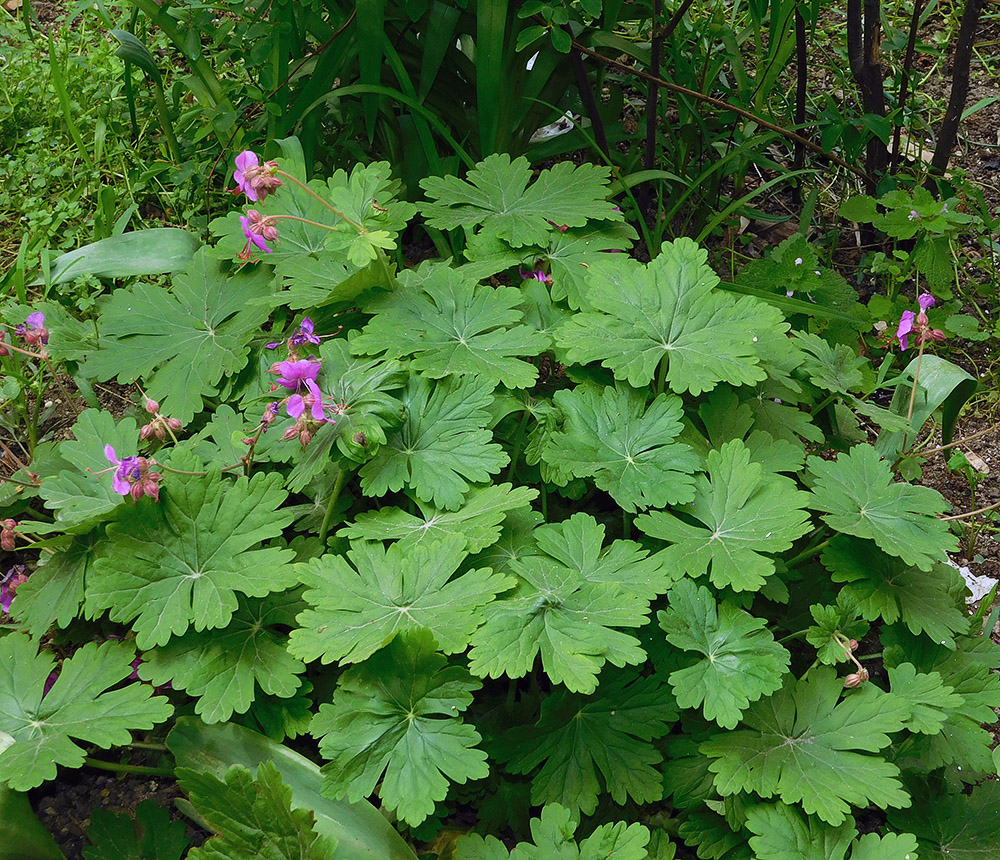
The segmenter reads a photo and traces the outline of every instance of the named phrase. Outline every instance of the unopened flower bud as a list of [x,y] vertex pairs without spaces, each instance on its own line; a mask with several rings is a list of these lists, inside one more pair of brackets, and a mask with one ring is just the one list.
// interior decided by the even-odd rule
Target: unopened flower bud
[[173,418],[167,418],[167,424],[172,431],[178,431],[182,428],[182,424],[179,419]]
[[17,524],[15,520],[11,519],[5,519],[2,524],[2,530],[0,530],[0,548],[7,552],[14,552],[16,538],[15,531]]
[[299,431],[297,426],[291,426],[286,429],[283,434],[282,439],[285,441],[287,441],[297,437],[299,435]]
[[129,492],[133,500],[137,502],[145,493],[144,491],[143,482],[138,482],[138,481],[130,486]]
[[858,686],[869,679],[869,673],[865,668],[861,668],[858,672],[850,674],[845,678],[843,683],[845,688],[854,688]]
[[8,356],[10,354],[4,343],[6,339],[6,332],[0,331],[0,357]]
[[151,399],[147,397],[145,403],[145,410],[150,414],[155,415],[159,410],[160,406],[158,402]]
[[303,429],[299,434],[299,438],[300,442],[303,447],[307,446],[311,440],[313,435],[308,429]]
[[928,336],[933,339],[938,341],[942,341],[946,339],[946,334],[942,331],[937,329],[928,331]]
[[152,423],[148,423],[150,424],[143,425],[140,430],[140,437],[144,440],[148,440],[151,435],[153,435],[154,427]]
[[159,490],[159,486],[156,480],[153,479],[153,475],[157,473],[151,473],[149,477],[142,482],[142,490],[144,494],[151,497],[158,502]]
[[859,647],[859,642],[853,638],[849,640],[849,645],[851,652],[856,652]]
[[17,523],[14,519],[8,518],[3,521],[2,526],[3,530],[12,530],[17,527]]

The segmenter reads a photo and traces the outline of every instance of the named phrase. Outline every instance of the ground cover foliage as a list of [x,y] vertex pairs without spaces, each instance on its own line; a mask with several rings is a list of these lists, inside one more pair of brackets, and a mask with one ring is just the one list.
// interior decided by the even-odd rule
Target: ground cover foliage
[[[38,569],[18,579],[0,641],[0,781],[11,800],[69,768],[102,761],[99,751],[167,741],[158,766],[176,774],[190,810],[216,835],[187,857],[414,857],[412,845],[459,860],[543,857],[888,860],[985,857],[996,851],[997,763],[986,728],[1000,704],[1000,650],[964,605],[964,585],[945,555],[957,547],[940,493],[899,478],[925,416],[969,397],[962,372],[930,351],[933,329],[917,321],[909,352],[889,351],[877,366],[856,351],[855,291],[828,270],[805,315],[780,276],[755,280],[756,296],[724,290],[696,241],[677,238],[645,265],[624,254],[635,236],[609,198],[607,170],[563,163],[530,178],[525,159],[494,154],[463,179],[425,180],[423,202],[401,202],[389,163],[371,163],[307,182],[302,148],[291,138],[277,142],[274,163],[243,153],[236,176],[253,209],[216,218],[210,240],[164,283],[130,282],[98,300],[94,325],[81,325],[52,300],[8,307],[23,320],[4,359],[25,379],[65,364],[82,381],[139,381],[138,406],[122,416],[88,407],[74,421],[71,439],[37,443],[31,462],[2,487],[5,541],[41,550]],[[136,817],[95,816],[89,856],[182,856],[187,847],[156,809],[140,808]],[[465,255],[399,270],[389,256],[417,213],[438,230],[464,230]],[[798,236],[774,253],[775,267],[790,250],[810,247]],[[896,390],[891,406],[876,405],[875,392]],[[51,850],[38,835],[33,857]]]

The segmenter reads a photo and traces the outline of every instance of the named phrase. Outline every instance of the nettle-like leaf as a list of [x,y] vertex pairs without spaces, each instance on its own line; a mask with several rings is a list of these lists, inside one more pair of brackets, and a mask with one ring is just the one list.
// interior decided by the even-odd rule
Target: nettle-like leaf
[[673,565],[696,577],[709,573],[712,583],[718,587],[730,586],[737,591],[759,590],[775,569],[774,559],[764,554],[788,550],[794,541],[809,530],[808,513],[803,509],[811,497],[797,489],[794,480],[766,471],[759,463],[751,461],[751,453],[742,441],[734,440],[707,454],[708,475],[698,475],[695,480],[695,497],[693,502],[678,509],[701,524],[696,526],[672,513],[658,511],[636,518],[636,525],[649,535],[672,543],[664,553]]
[[944,561],[944,553],[957,548],[957,537],[950,533],[947,523],[936,517],[949,507],[941,494],[933,489],[894,481],[890,464],[882,458],[873,446],[865,444],[856,446],[833,461],[812,457],[808,461],[809,470],[816,478],[811,506],[824,514],[822,518],[830,527],[840,532],[871,540],[888,553],[924,571],[931,570],[935,562]]
[[[293,552],[277,548],[259,548],[259,543],[278,537],[291,520],[289,512],[277,510],[287,495],[281,475],[274,472],[233,481],[217,473],[205,475],[171,475],[161,492],[159,504],[145,498],[134,506],[123,508],[116,521],[108,526],[108,538],[86,584],[86,607],[91,616],[109,609],[112,620],[133,623],[138,647],[145,650],[186,632],[192,626],[198,631],[227,626],[237,608],[237,593],[258,598],[294,585]],[[194,459],[174,457],[179,469],[193,472]]]
[[941,675],[937,672],[918,673],[912,663],[903,663],[887,669],[892,693],[907,702],[912,710],[907,721],[907,729],[923,734],[938,734],[948,717],[948,710],[959,708],[964,704],[962,696],[954,692],[954,688],[944,683]]
[[604,528],[587,514],[577,514],[564,523],[543,526],[535,530],[538,555],[527,555],[511,562],[508,569],[517,576],[517,586],[512,593],[486,606],[486,623],[474,634],[469,666],[475,675],[518,678],[530,672],[539,653],[543,669],[554,683],[563,683],[572,692],[591,693],[597,688],[597,675],[606,661],[618,667],[643,663],[646,655],[635,638],[614,628],[643,626],[651,599],[667,590],[673,577],[659,555],[647,559],[647,552],[631,541],[618,541],[602,552]]
[[526,510],[539,493],[536,489],[524,487],[514,488],[507,483],[472,488],[463,506],[456,511],[441,511],[426,503],[416,500],[419,517],[396,507],[384,507],[358,515],[354,522],[340,531],[338,535],[353,540],[398,540],[412,545],[448,536],[454,536],[464,540],[466,552],[477,553],[495,543],[500,537],[504,521],[511,512]]
[[47,556],[43,553],[38,567],[27,580],[19,586],[11,608],[12,614],[36,641],[55,623],[64,629],[77,617],[84,598],[86,578],[93,564],[98,537],[96,533],[92,533],[74,537],[68,545]]
[[962,607],[948,598],[949,591],[958,581],[958,572],[945,563],[934,563],[924,570],[882,551],[870,541],[864,541],[836,535],[820,556],[833,581],[845,583],[841,592],[846,600],[856,605],[861,616],[870,622],[880,618],[889,624],[900,620],[914,633],[924,633],[936,642],[955,648],[954,635],[967,633],[970,619]]
[[281,697],[290,697],[297,691],[305,666],[286,651],[286,635],[274,629],[276,625],[291,626],[301,606],[284,593],[260,599],[239,598],[239,607],[223,630],[189,631],[182,636],[172,638],[166,645],[145,653],[139,672],[140,677],[157,685],[171,682],[174,689],[181,689],[199,699],[194,711],[207,723],[227,721],[234,713],[245,713],[255,698],[255,685],[266,693]]
[[705,718],[716,721],[723,728],[734,729],[747,705],[780,688],[790,659],[787,651],[774,641],[763,620],[725,602],[718,606],[707,588],[696,586],[691,580],[681,580],[669,592],[669,607],[656,614],[670,644],[686,652],[698,652],[702,657],[686,654],[681,659],[682,667],[669,675],[669,682],[681,708],[702,708]]
[[139,438],[137,422],[129,416],[116,423],[111,413],[88,408],[80,414],[72,430],[74,439],[61,442],[58,447],[59,456],[74,466],[75,470],[62,470],[57,475],[45,477],[38,492],[55,515],[55,522],[65,530],[79,525],[87,528],[123,503],[124,497],[113,490],[111,477],[98,474],[107,471],[111,465],[104,454],[105,446],[110,444],[120,457],[135,455]]
[[572,308],[579,309],[589,288],[588,270],[594,266],[603,264],[606,260],[606,252],[627,250],[637,235],[632,227],[625,223],[601,223],[550,234],[549,246],[540,252],[538,259],[548,261],[552,281],[551,296],[554,301],[565,299]]
[[388,434],[387,442],[360,471],[362,491],[368,496],[379,496],[410,486],[419,498],[447,510],[459,510],[472,483],[486,482],[509,462],[509,458],[487,429],[490,419],[487,409],[493,401],[491,383],[469,376],[434,381],[412,376],[401,397],[406,412],[402,426]]
[[626,826],[623,822],[609,823],[598,826],[591,835],[578,844],[573,836],[579,823],[571,810],[556,803],[544,806],[540,818],[531,819],[530,825],[533,843],[521,842],[511,852],[495,837],[468,833],[460,837],[455,844],[455,860],[556,860],[654,860],[660,856],[648,853],[646,847],[650,842],[650,831],[642,824],[634,823]]
[[607,491],[624,510],[633,512],[638,508],[658,507],[690,501],[693,495],[693,473],[699,466],[698,456],[687,446],[675,440],[682,430],[683,406],[680,397],[660,395],[647,408],[645,395],[634,390],[585,385],[556,392],[554,399],[566,418],[562,431],[552,434],[541,452],[543,461],[576,477],[592,477],[599,488]]
[[838,703],[843,687],[832,668],[820,667],[812,670],[806,678],[787,684],[771,697],[752,704],[742,717],[745,728],[718,735],[700,745],[702,753],[716,760],[711,765],[717,790],[724,796],[751,791],[766,799],[777,796],[787,804],[801,803],[804,810],[835,826],[846,820],[851,805],[901,808],[911,803],[899,780],[899,768],[879,757],[862,753],[873,753],[891,744],[890,734],[904,727],[911,711],[905,702],[869,686],[851,693]]
[[362,461],[378,451],[385,442],[387,429],[400,425],[405,408],[394,392],[403,387],[407,377],[404,367],[398,361],[368,360],[355,358],[350,355],[351,345],[340,339],[325,341],[319,350],[322,363],[320,378],[325,398],[337,405],[331,412],[336,421],[336,444],[342,454],[355,461]]
[[425,178],[419,182],[432,202],[421,204],[421,211],[430,226],[445,230],[462,227],[471,232],[471,228],[482,225],[482,231],[502,239],[512,246],[536,245],[547,246],[552,224],[583,228],[589,220],[622,221],[622,213],[607,199],[608,169],[589,164],[575,166],[569,161],[561,162],[542,172],[530,186],[531,170],[527,159],[522,156],[512,160],[508,154],[492,154],[468,172],[466,181],[453,176]]
[[666,735],[677,714],[670,691],[654,677],[641,678],[629,671],[603,677],[597,692],[589,697],[558,690],[543,698],[539,720],[535,725],[514,727],[496,742],[510,772],[526,774],[543,765],[532,779],[531,803],[538,805],[556,802],[574,811],[591,816],[603,791],[620,805],[630,799],[639,804],[655,802],[663,797],[662,777],[657,768],[663,757],[650,741]]
[[944,795],[939,792],[923,792],[911,809],[891,812],[890,821],[892,826],[912,832],[918,839],[920,860],[989,860],[1000,855],[1000,832],[996,825],[997,811],[1000,807],[1000,782],[986,781],[973,789],[971,794]]
[[713,389],[720,381],[739,386],[765,379],[756,342],[784,333],[789,327],[778,310],[759,300],[713,291],[719,280],[707,264],[707,253],[688,238],[664,244],[661,254],[646,266],[629,259],[613,259],[588,271],[592,286],[586,297],[586,312],[578,314],[558,329],[555,339],[572,363],[600,362],[636,388],[650,384],[663,360],[667,361],[665,380],[673,392],[699,394]]
[[166,698],[152,695],[152,688],[135,683],[114,691],[110,689],[129,676],[135,648],[123,642],[87,643],[62,663],[57,680],[46,695],[43,689],[56,664],[50,652],[37,652],[35,642],[23,634],[11,633],[0,638],[0,780],[16,791],[26,791],[56,777],[58,764],[73,768],[82,766],[87,752],[71,739],[105,748],[130,742],[130,730],[148,729],[170,717],[173,709]]
[[175,275],[170,291],[159,285],[141,284],[118,290],[104,303],[98,323],[101,334],[101,349],[89,357],[84,369],[87,376],[127,383],[134,378],[145,377],[148,394],[159,401],[163,412],[186,423],[202,410],[202,397],[217,394],[222,377],[239,372],[247,362],[248,344],[253,334],[268,317],[269,309],[253,304],[253,300],[270,294],[270,271],[248,269],[231,274],[203,251],[198,252],[184,271]]
[[292,807],[292,788],[284,784],[278,769],[273,762],[265,761],[257,768],[256,777],[243,765],[234,765],[226,772],[224,781],[209,773],[179,767],[177,776],[181,786],[190,796],[191,804],[216,834],[201,846],[190,850],[187,860],[245,860],[252,857],[273,860],[329,860],[335,856],[336,842],[333,838],[319,835],[315,827],[315,818],[312,810]]
[[433,378],[462,374],[474,375],[511,388],[531,387],[537,379],[538,369],[518,356],[536,356],[550,345],[550,338],[521,322],[521,292],[513,287],[494,288],[477,284],[462,271],[443,264],[423,263],[427,270],[424,276],[401,273],[398,290],[366,309],[376,314],[361,333],[352,339],[351,346],[355,352],[397,359],[412,355],[411,368]]
[[360,662],[387,644],[398,632],[425,627],[433,634],[444,654],[464,652],[474,631],[483,622],[483,607],[514,583],[509,578],[486,569],[472,570],[452,578],[466,556],[464,540],[456,535],[415,545],[395,543],[386,550],[380,542],[354,542],[346,558],[328,553],[300,568],[300,580],[309,587],[302,598],[313,607],[298,615],[298,628],[290,633],[289,652],[304,660]]
[[475,747],[482,740],[474,727],[463,722],[461,715],[472,702],[472,693],[482,686],[463,667],[447,665],[447,659],[437,652],[432,634],[425,629],[401,634],[384,649],[340,676],[332,705],[322,705],[311,723],[311,733],[320,739],[320,752],[325,757],[323,792],[331,797],[359,801],[377,790],[383,804],[411,825],[417,825],[433,812],[435,803],[446,798],[450,781],[459,783],[488,776],[487,754]]
[[115,814],[106,809],[96,808],[92,813],[86,835],[92,844],[82,848],[83,860],[179,860],[187,847],[188,843],[183,822],[170,820],[170,814],[151,800],[144,800],[136,807],[134,820],[129,814]]
[[835,828],[812,816],[804,816],[793,807],[779,803],[754,805],[747,812],[747,828],[755,834],[748,842],[759,860],[844,860],[850,847],[850,860],[917,860],[917,841],[914,835],[892,833],[882,836],[871,832],[855,840],[857,833],[853,819],[849,818]]

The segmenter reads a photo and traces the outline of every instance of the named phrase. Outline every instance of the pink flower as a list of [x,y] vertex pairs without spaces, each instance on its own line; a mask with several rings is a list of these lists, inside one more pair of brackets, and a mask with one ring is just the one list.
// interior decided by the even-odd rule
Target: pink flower
[[298,390],[303,382],[316,379],[320,368],[319,362],[303,359],[299,360],[279,362],[271,368],[280,375],[276,382],[280,385],[291,390]]
[[9,613],[10,609],[17,587],[28,579],[24,565],[16,564],[10,568],[7,572],[0,580],[0,609],[4,613]]
[[104,450],[107,460],[118,467],[114,474],[112,486],[115,492],[123,496],[130,494],[132,482],[140,480],[141,474],[138,456],[130,456],[119,460],[113,447],[108,443]]
[[902,314],[896,335],[902,350],[908,349],[908,336],[913,329],[913,323],[915,316],[914,311],[906,310]]
[[24,324],[16,325],[14,331],[15,335],[21,337],[27,345],[47,344],[49,339],[49,333],[44,325],[45,319],[45,314],[41,312],[34,312],[29,314]]
[[325,414],[325,406],[332,405],[323,400],[321,391],[316,383],[311,379],[306,379],[305,385],[309,393],[303,397],[298,394],[292,395],[288,400],[286,408],[289,416],[297,419],[301,417],[307,408],[308,408],[313,419],[318,422],[336,422],[332,419],[327,418]]
[[278,167],[277,162],[269,161],[261,165],[258,157],[254,152],[247,150],[240,153],[235,160],[236,168],[233,177],[237,185],[236,193],[243,192],[251,202],[261,202],[272,192],[282,185],[282,181],[275,175]]
[[253,152],[248,150],[240,153],[235,160],[236,169],[233,176],[239,191],[245,193],[248,199],[254,202],[258,202],[258,195],[247,179],[247,173],[252,173],[253,170],[259,166],[259,157]]
[[924,312],[935,305],[936,301],[932,294],[928,293],[923,293],[918,296],[918,304],[920,308]]
[[247,244],[238,256],[238,259],[245,261],[251,261],[254,246],[268,253],[272,253],[272,249],[268,247],[263,236],[251,230],[251,222],[246,216],[240,216],[239,218],[244,235],[247,240]]

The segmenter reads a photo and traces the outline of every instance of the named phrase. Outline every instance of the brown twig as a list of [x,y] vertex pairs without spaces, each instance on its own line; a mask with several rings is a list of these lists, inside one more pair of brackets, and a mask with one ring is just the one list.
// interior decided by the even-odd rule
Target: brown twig
[[912,452],[914,456],[925,457],[953,448],[994,432],[1000,428],[1000,421],[985,429],[953,442],[923,451]]
[[943,517],[938,518],[944,521],[952,521],[964,519],[970,517],[993,510],[1000,508],[1000,501],[987,506],[962,514]]
[[920,18],[924,5],[924,0],[915,0],[911,19],[907,45],[901,70],[900,83],[897,105],[900,112],[899,120],[895,123],[889,171],[894,174],[899,166],[901,155],[901,134],[903,114],[909,94],[909,75],[913,62]]

